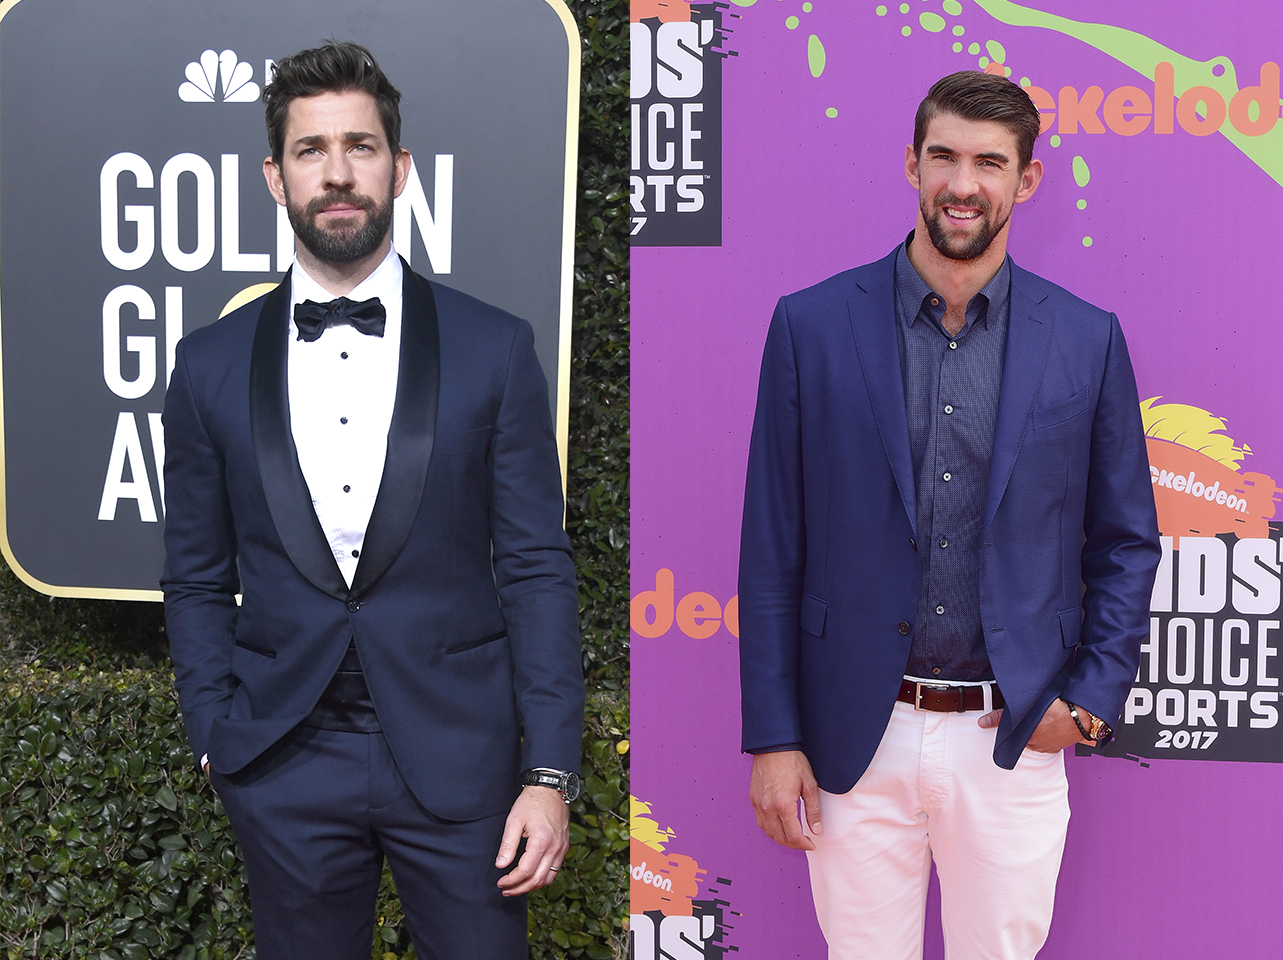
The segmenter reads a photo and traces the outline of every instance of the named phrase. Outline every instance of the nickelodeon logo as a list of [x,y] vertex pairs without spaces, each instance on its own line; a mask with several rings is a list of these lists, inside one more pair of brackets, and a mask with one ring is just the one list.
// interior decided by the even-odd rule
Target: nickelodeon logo
[[739,638],[738,595],[733,596],[723,605],[711,594],[699,591],[688,593],[676,601],[674,573],[668,568],[660,568],[655,574],[655,589],[641,591],[632,598],[630,605],[630,624],[633,631],[643,638],[654,639],[666,635],[675,624],[680,632],[689,638],[701,640],[711,638],[723,624],[733,637]]
[[1227,119],[1234,129],[1245,136],[1258,137],[1270,132],[1280,118],[1280,69],[1277,63],[1267,62],[1260,67],[1260,84],[1239,89],[1227,103],[1220,92],[1209,86],[1191,86],[1177,97],[1175,93],[1175,72],[1171,63],[1163,62],[1156,65],[1151,92],[1129,85],[1120,86],[1106,95],[1102,87],[1094,85],[1088,87],[1080,94],[1074,86],[1061,86],[1057,97],[1039,86],[1024,87],[1042,117],[1041,132],[1048,132],[1055,124],[1057,134],[1103,134],[1106,129],[1123,136],[1135,136],[1152,127],[1154,134],[1172,134],[1177,126],[1193,136],[1208,136],[1220,130]]

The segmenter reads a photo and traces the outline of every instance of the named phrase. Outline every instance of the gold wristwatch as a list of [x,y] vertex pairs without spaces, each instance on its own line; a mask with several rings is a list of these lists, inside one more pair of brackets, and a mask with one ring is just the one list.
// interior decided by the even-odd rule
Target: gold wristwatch
[[1085,727],[1079,714],[1079,708],[1069,701],[1065,701],[1069,708],[1070,714],[1084,739],[1089,739],[1100,745],[1112,737],[1112,728],[1104,721],[1082,707],[1082,712],[1089,720],[1089,725]]

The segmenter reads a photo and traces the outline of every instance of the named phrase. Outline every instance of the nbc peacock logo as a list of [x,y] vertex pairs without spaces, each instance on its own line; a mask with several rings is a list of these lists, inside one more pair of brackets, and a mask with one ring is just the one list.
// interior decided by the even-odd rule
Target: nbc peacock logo
[[252,79],[253,69],[249,63],[239,60],[235,51],[228,49],[218,53],[212,49],[206,49],[198,59],[188,63],[185,70],[186,79],[178,86],[178,97],[185,102],[203,103],[224,102],[249,103],[258,101],[260,97],[260,85]]

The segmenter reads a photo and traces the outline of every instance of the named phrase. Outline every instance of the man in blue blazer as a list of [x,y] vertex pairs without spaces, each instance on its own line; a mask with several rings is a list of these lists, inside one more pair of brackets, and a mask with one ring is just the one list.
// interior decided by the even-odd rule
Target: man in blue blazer
[[362,46],[334,42],[281,61],[264,95],[272,154],[263,165],[270,192],[287,209],[298,239],[296,266],[273,292],[181,340],[166,401],[166,615],[178,691],[192,748],[222,798],[246,859],[259,960],[368,960],[383,857],[392,868],[418,956],[445,959],[526,957],[525,892],[552,882],[568,847],[568,804],[577,792],[583,700],[574,573],[562,520],[560,476],[547,396],[528,323],[411,272],[390,246],[391,201],[404,188],[411,157],[400,145],[399,95]]
[[921,956],[927,877],[933,859],[940,877],[946,949],[951,958],[1033,958],[1047,936],[1068,817],[1063,748],[1107,739],[1135,676],[1160,549],[1136,387],[1118,318],[1017,267],[1006,254],[1011,211],[1035,192],[1043,171],[1031,154],[1041,118],[1024,91],[1002,77],[967,71],[937,81],[920,106],[904,170],[920,197],[916,229],[890,256],[780,299],[767,336],[749,458],[740,568],[743,747],[753,758],[751,797],[758,823],[776,842],[807,851],[817,912],[833,958],[904,960]]

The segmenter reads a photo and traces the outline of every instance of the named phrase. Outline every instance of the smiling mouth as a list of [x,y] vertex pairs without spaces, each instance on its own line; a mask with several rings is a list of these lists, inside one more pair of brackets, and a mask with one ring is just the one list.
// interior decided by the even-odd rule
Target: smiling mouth
[[978,210],[963,210],[947,206],[943,208],[944,212],[950,219],[966,221],[974,220],[980,216],[982,211]]

